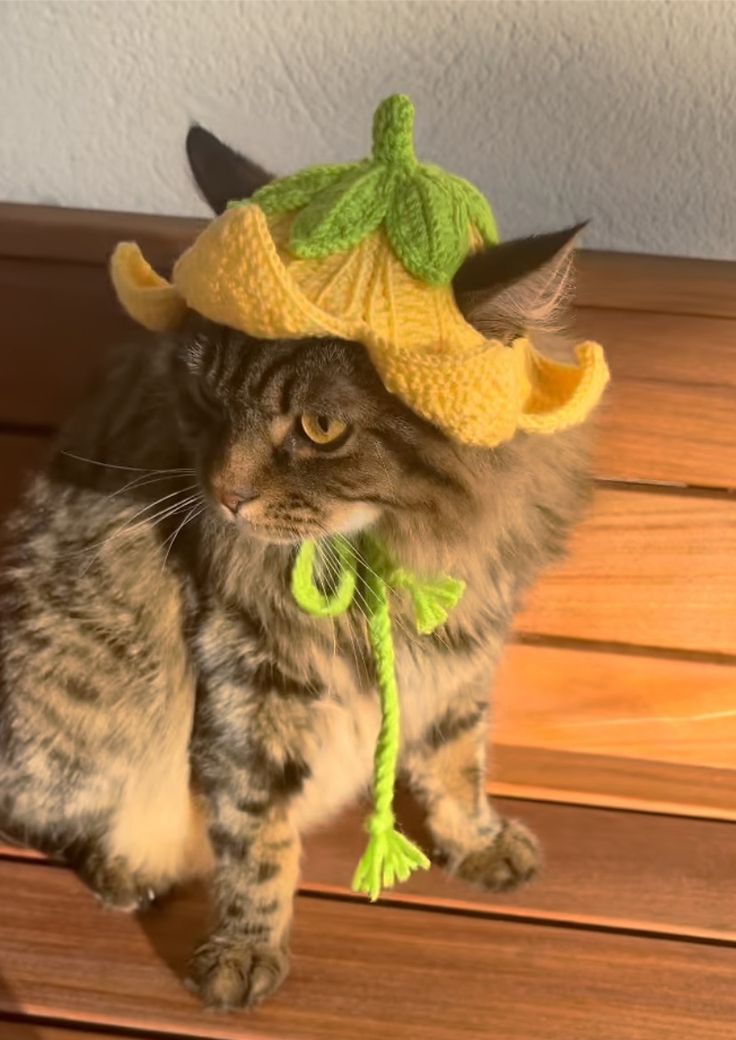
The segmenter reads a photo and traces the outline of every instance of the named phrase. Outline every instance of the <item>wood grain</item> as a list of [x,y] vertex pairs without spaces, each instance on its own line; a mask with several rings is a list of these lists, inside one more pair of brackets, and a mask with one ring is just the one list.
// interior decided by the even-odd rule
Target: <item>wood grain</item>
[[582,305],[607,308],[736,318],[736,264],[732,261],[720,261],[583,249],[576,256],[576,301]]
[[494,744],[491,750],[488,790],[494,795],[610,808],[702,817],[736,822],[736,789],[733,770],[691,766],[610,755],[598,755],[502,744]]
[[[594,511],[575,536],[570,560],[547,573],[530,596],[527,608],[520,616],[516,628],[523,633],[734,655],[736,651],[736,584],[733,561],[736,556],[736,502],[625,491],[600,491]],[[0,510],[10,506],[29,466],[41,460],[46,449],[41,439],[0,436]]]
[[[0,1040],[120,1040],[120,1033],[101,1032],[96,1029],[92,1030],[86,1029],[83,1032],[77,1029],[57,1026],[51,1026],[33,1021],[16,1019],[0,1019]],[[153,1037],[138,1033],[133,1040],[157,1040]]]
[[596,469],[598,476],[641,481],[653,480],[699,486],[736,487],[736,439],[733,420],[736,415],[736,326],[732,320],[616,311],[608,309],[577,309],[574,322],[581,336],[597,340],[605,346],[613,379],[601,410]]
[[52,260],[105,267],[115,245],[124,239],[138,242],[149,262],[163,269],[170,265],[206,224],[207,220],[186,217],[11,203],[0,203],[0,255],[35,260]]
[[[509,914],[534,919],[650,931],[655,933],[736,941],[736,895],[732,867],[736,845],[736,831],[731,823],[498,798],[494,804],[503,815],[522,820],[541,838],[545,866],[537,880],[516,893],[501,895],[483,892],[451,878],[437,867],[417,874],[382,897],[390,901]],[[352,811],[326,830],[310,837],[306,845],[303,877],[305,889],[348,894],[351,876],[366,844],[359,811]],[[427,849],[432,845],[422,825],[422,815],[407,795],[399,801],[399,815],[403,827]]]
[[[512,894],[485,893],[451,878],[438,867],[414,875],[409,881],[384,894],[385,901],[511,915],[520,918],[639,930],[660,934],[736,941],[736,903],[732,873],[736,834],[732,823],[523,800],[498,798],[493,803],[503,815],[525,821],[541,839],[545,866],[535,882]],[[302,878],[302,891],[350,895],[349,881],[365,846],[364,819],[368,805],[352,808],[327,827],[310,836],[306,842]],[[400,825],[425,848],[431,848],[421,811],[404,791],[397,801]],[[0,847],[0,859],[18,859],[19,850]],[[28,858],[43,859],[31,852]]]
[[[153,263],[164,270],[200,225],[187,219],[65,210],[50,207],[0,206],[0,299],[7,342],[14,347],[0,358],[0,421],[55,426],[73,409],[111,344],[143,333],[128,320],[113,298],[105,265],[111,248],[119,238],[139,239]],[[628,480],[651,480],[710,486],[732,486],[736,469],[736,440],[730,434],[736,403],[736,339],[732,320],[586,307],[577,309],[575,323],[580,335],[599,339],[606,347],[615,381],[603,410],[597,466],[600,475]],[[663,258],[646,258],[645,268],[662,264],[661,281],[647,273],[652,285],[662,287],[672,266]],[[610,285],[615,296],[619,266],[626,262],[614,254]],[[631,258],[635,268],[643,258]]]
[[591,514],[575,534],[570,559],[549,571],[530,595],[527,606],[516,622],[517,631],[553,636],[727,654],[736,653],[736,502],[631,491],[600,491]]
[[[0,203],[0,249],[3,255],[39,259],[54,259],[104,265],[117,241],[127,239],[138,241],[148,259],[158,266],[166,267],[205,225],[205,219],[8,203]],[[736,317],[736,265],[732,262],[581,249],[576,258],[577,301],[582,305],[646,311]]]
[[102,364],[111,345],[145,334],[126,317],[116,303],[105,269],[50,261],[9,260],[0,258],[0,311],[3,315],[3,347],[0,356],[0,423],[57,426],[78,403]]
[[205,906],[193,892],[183,893],[145,918],[105,915],[69,872],[39,865],[0,864],[0,968],[5,982],[0,1008],[53,1017],[62,1009],[73,1020],[103,1026],[113,1022],[129,1027],[225,1040],[246,1037],[342,1039],[356,1027],[365,1040],[383,1040],[396,1031],[397,1016],[406,1040],[487,1039],[490,1021],[495,1034],[509,1040],[529,1040],[534,1034],[545,1040],[622,1040],[702,1040],[732,1040],[736,1006],[733,976],[736,953],[733,947],[590,931],[311,898],[297,900],[293,973],[276,1000],[251,1015],[216,1016],[204,1013],[179,981],[188,955],[204,928]]
[[493,739],[497,743],[724,768],[736,768],[736,666],[642,656],[539,646],[507,646],[492,696],[493,710]]

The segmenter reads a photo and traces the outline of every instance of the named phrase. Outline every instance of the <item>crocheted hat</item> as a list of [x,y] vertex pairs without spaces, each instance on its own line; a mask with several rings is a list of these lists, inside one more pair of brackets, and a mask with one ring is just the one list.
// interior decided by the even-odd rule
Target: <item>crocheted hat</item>
[[462,442],[490,447],[512,437],[517,429],[547,434],[582,422],[599,400],[609,376],[603,353],[599,345],[587,341],[577,347],[578,365],[564,365],[542,357],[527,339],[517,338],[510,346],[485,337],[464,319],[455,302],[451,280],[470,252],[499,241],[489,204],[469,182],[416,159],[413,146],[414,109],[409,99],[399,94],[384,101],[374,114],[372,158],[356,163],[312,167],[261,188],[250,201],[234,202],[202,232],[174,266],[171,283],[154,272],[135,243],[119,243],[111,259],[111,277],[122,305],[134,319],[155,332],[176,329],[188,307],[214,321],[264,339],[334,336],[364,344],[387,389],[400,397],[410,408]]

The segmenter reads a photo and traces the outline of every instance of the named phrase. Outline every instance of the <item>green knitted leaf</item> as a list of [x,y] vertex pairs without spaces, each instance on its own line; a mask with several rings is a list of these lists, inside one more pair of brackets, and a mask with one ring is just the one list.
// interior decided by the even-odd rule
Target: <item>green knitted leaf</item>
[[382,163],[369,162],[362,164],[321,191],[297,217],[292,228],[290,245],[293,252],[301,258],[318,258],[344,251],[354,246],[379,226],[385,215],[389,196],[389,186],[392,176]]
[[251,200],[257,203],[266,214],[275,214],[300,209],[309,204],[317,194],[363,164],[351,163],[314,166],[264,186],[254,193]]
[[496,223],[490,205],[480,191],[468,181],[454,175],[446,175],[452,183],[454,189],[463,199],[467,208],[469,222],[473,224],[480,234],[487,245],[496,245],[500,241]]
[[406,268],[416,277],[428,283],[437,285],[448,284],[469,252],[469,219],[465,202],[444,173],[420,166],[414,173],[402,175],[393,191],[386,217],[386,229],[395,252]]

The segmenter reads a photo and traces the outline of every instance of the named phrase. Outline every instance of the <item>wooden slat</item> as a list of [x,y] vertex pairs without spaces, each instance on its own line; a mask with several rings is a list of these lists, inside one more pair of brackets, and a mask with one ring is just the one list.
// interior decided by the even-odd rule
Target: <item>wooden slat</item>
[[[416,874],[404,884],[383,893],[386,901],[492,913],[611,928],[645,930],[653,933],[736,941],[736,905],[731,897],[734,838],[734,823],[513,799],[497,798],[493,804],[503,815],[523,820],[541,838],[545,865],[538,879],[515,894],[488,894],[451,878],[438,867]],[[366,844],[363,822],[368,806],[352,808],[329,826],[310,836],[306,842],[301,885],[308,894],[319,891],[348,896],[351,876]],[[426,848],[431,848],[421,811],[405,792],[396,801],[402,827]],[[0,846],[0,859],[19,859],[20,850]],[[42,859],[35,852],[27,858]]]
[[517,621],[517,631],[553,636],[726,654],[736,654],[736,584],[733,561],[736,557],[736,502],[675,495],[609,490],[599,492],[594,510],[575,535],[570,560],[550,570],[529,597],[528,606]]
[[690,314],[736,318],[736,266],[733,262],[589,250],[582,249],[577,256],[576,300],[580,305],[686,315]]
[[493,695],[493,738],[498,743],[707,766],[736,769],[736,666],[617,653],[573,650],[566,648],[515,645],[506,648]]
[[652,480],[694,485],[732,488],[736,486],[736,438],[733,433],[736,410],[736,324],[732,320],[588,309],[577,309],[574,322],[581,335],[600,341],[605,346],[613,379],[601,412],[596,469],[599,476],[642,481]]
[[117,306],[105,269],[47,261],[9,260],[0,258],[0,310],[3,315],[3,344],[0,356],[0,422],[36,425],[56,425],[65,418],[81,398],[111,345],[142,334]]
[[[48,1025],[34,1021],[15,1019],[0,1019],[0,1040],[120,1040],[120,1033],[102,1032],[96,1029],[81,1031],[75,1028],[70,1028]],[[157,1038],[138,1033],[132,1040],[157,1040]]]
[[0,434],[0,517],[8,511],[16,504],[22,489],[32,472],[42,465],[49,448],[49,442],[47,438],[6,434]]
[[682,815],[736,821],[736,800],[733,770],[690,766],[614,756],[607,756],[501,744],[492,747],[488,788],[492,795]]
[[[545,864],[539,879],[515,893],[501,896],[483,892],[451,878],[438,868],[413,875],[407,882],[385,893],[384,899],[489,912],[512,913],[529,918],[595,924],[601,927],[635,929],[682,936],[720,938],[736,942],[736,903],[732,898],[732,867],[736,835],[732,823],[497,798],[494,803],[502,814],[525,821],[541,839]],[[331,827],[309,838],[306,848],[303,877],[306,888],[345,893],[365,843],[360,813],[352,811]],[[406,796],[400,802],[399,814],[403,827],[426,848],[431,846],[416,808]]]
[[[530,597],[529,605],[516,625],[521,632],[727,654],[736,654],[736,583],[731,562],[736,552],[736,503],[629,491],[601,491],[592,514],[575,537],[571,559],[548,573]],[[0,436],[0,508],[9,506],[28,468],[47,450],[42,439]],[[597,669],[598,665],[592,658],[585,664]],[[713,680],[723,673],[709,672]],[[654,674],[662,670],[653,664]]]
[[[110,344],[140,333],[114,302],[105,269],[106,259],[114,242],[121,238],[139,238],[153,262],[164,269],[201,225],[188,219],[0,205],[0,305],[4,316],[5,342],[13,345],[12,364],[5,362],[0,383],[0,421],[56,425],[71,411]],[[736,469],[736,442],[729,434],[736,405],[736,333],[732,321],[587,307],[576,311],[575,322],[581,334],[605,344],[615,379],[602,418],[602,432],[597,460],[599,475],[628,480],[652,480],[711,486],[732,486]],[[615,254],[610,282],[614,304],[619,268],[627,260]],[[643,258],[647,265],[662,265],[664,285],[671,266],[662,258]],[[630,258],[636,269],[642,258]]]
[[[54,259],[104,265],[114,244],[123,239],[138,240],[150,261],[162,265],[170,263],[204,226],[204,219],[173,216],[118,212],[6,203],[0,203],[0,248],[2,255],[40,259]],[[670,313],[736,317],[736,265],[730,262],[581,249],[577,258],[577,300],[581,305]]]
[[180,894],[159,910],[143,918],[105,915],[68,872],[38,865],[0,864],[0,957],[7,995],[0,998],[0,1007],[54,1017],[62,1008],[67,1018],[103,1026],[113,1022],[132,1027],[226,1040],[254,1037],[342,1039],[356,1028],[365,1040],[382,1040],[396,1032],[397,1015],[406,1040],[455,1040],[456,1036],[487,1038],[489,1029],[506,1040],[528,1040],[541,1025],[544,1040],[596,1037],[617,1040],[623,1035],[641,1040],[718,1040],[732,1037],[736,1003],[733,975],[736,953],[732,947],[554,927],[307,898],[297,901],[292,974],[279,996],[251,1016],[204,1014],[178,981],[194,942],[203,932],[206,914],[202,900],[190,892]]
[[149,262],[157,266],[168,267],[206,224],[206,219],[173,216],[9,203],[0,203],[0,256],[38,260],[53,260],[105,267],[114,246],[121,240],[138,241]]

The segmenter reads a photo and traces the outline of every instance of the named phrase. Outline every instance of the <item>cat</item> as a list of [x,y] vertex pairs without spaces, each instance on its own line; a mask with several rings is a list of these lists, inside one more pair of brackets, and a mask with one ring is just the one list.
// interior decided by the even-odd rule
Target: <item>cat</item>
[[[370,781],[380,712],[359,596],[348,615],[331,621],[309,617],[295,606],[288,583],[296,545],[303,539],[373,530],[400,564],[428,576],[446,573],[467,582],[466,595],[441,630],[419,637],[399,596],[393,602],[402,720],[401,770],[426,811],[436,860],[454,875],[493,891],[507,890],[535,875],[539,857],[537,841],[522,823],[500,818],[484,791],[487,708],[493,673],[521,595],[545,564],[559,555],[590,494],[588,436],[584,427],[543,437],[521,434],[491,450],[462,446],[416,415],[384,388],[361,345],[328,339],[264,343],[191,314],[177,335],[145,337],[121,350],[94,394],[61,431],[46,471],[34,479],[8,524],[0,594],[0,829],[71,864],[104,903],[127,910],[142,908],[174,884],[196,876],[210,877],[216,916],[212,932],[191,957],[190,976],[208,1005],[229,1008],[257,1003],[276,991],[288,971],[288,941],[302,834],[364,793]],[[504,341],[530,330],[547,350],[563,341],[541,329],[562,298],[578,228],[506,243],[471,258],[454,279],[456,297],[468,320]],[[268,174],[197,127],[186,142],[196,180],[215,212],[266,182]],[[325,550],[323,579],[330,581],[329,551]]]

